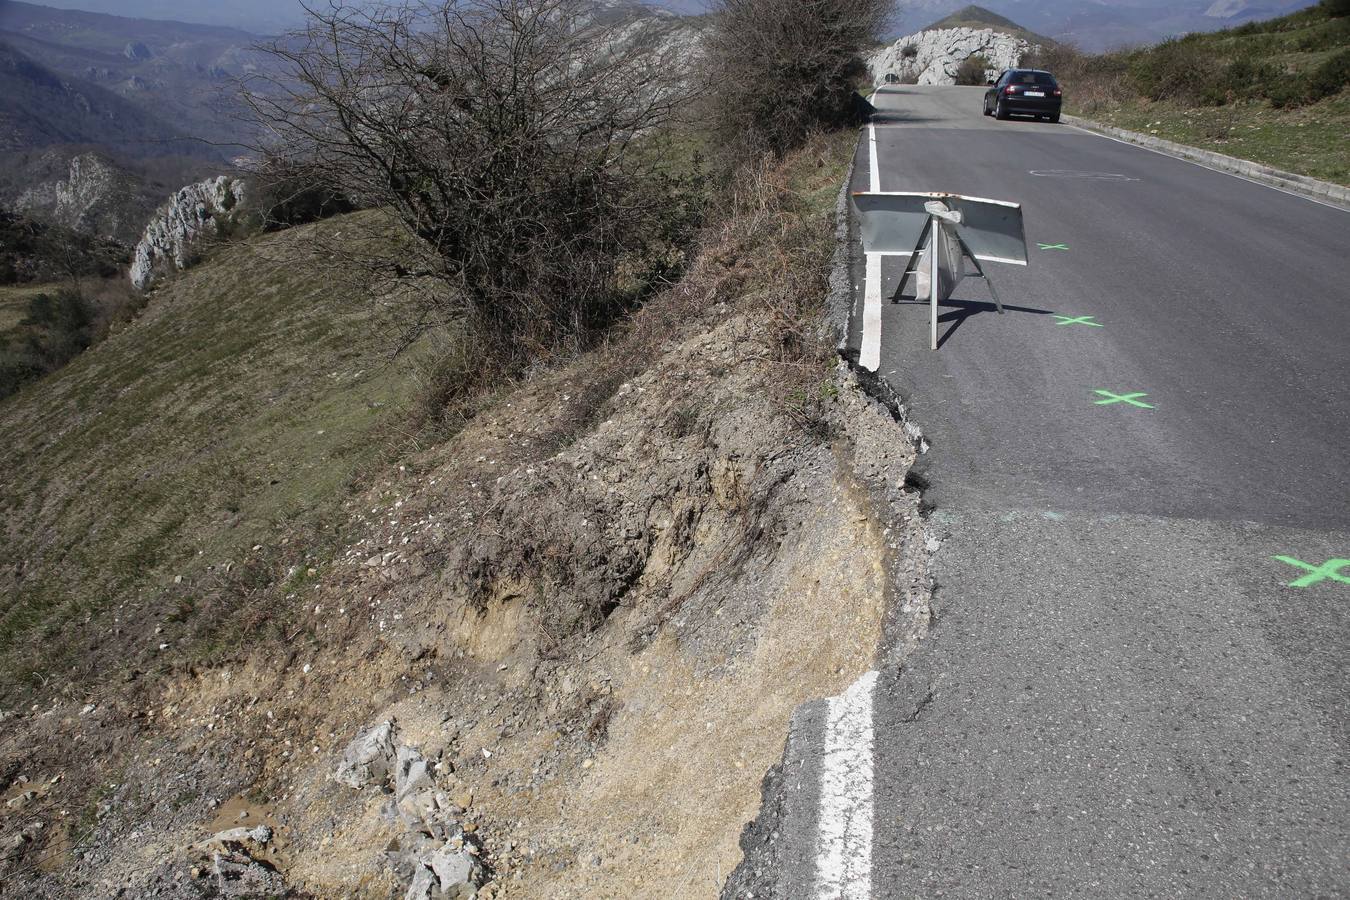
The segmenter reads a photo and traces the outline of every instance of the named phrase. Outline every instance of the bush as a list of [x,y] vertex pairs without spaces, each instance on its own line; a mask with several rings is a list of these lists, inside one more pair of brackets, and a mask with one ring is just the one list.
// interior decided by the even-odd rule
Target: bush
[[1350,50],[1343,50],[1313,69],[1296,76],[1288,76],[1275,82],[1269,92],[1271,103],[1278,108],[1294,107],[1312,104],[1339,92],[1350,83]]
[[1194,45],[1193,41],[1173,39],[1135,55],[1130,67],[1130,73],[1136,91],[1142,96],[1154,101],[1167,100],[1200,101],[1217,93],[1222,71],[1222,66],[1213,54]]
[[1268,63],[1244,57],[1233,61],[1224,66],[1214,80],[1200,89],[1198,99],[1206,105],[1219,106],[1238,100],[1265,97],[1281,76],[1276,68]]
[[814,131],[855,124],[859,113],[852,94],[868,74],[862,53],[877,41],[892,9],[890,0],[717,0],[713,7],[713,21],[705,41],[705,78],[708,101],[708,120],[719,143],[736,159],[749,159],[765,153],[780,157],[803,144]]
[[24,384],[61,367],[93,343],[96,318],[94,307],[79,290],[63,289],[53,293],[37,294],[28,301],[26,314],[17,327],[0,339],[0,399],[14,392]]
[[669,47],[640,18],[597,18],[594,5],[580,0],[442,0],[436,3],[400,5],[312,5],[307,29],[266,48],[281,73],[257,75],[265,84],[245,94],[264,133],[276,137],[270,152],[313,186],[331,186],[357,205],[389,208],[414,241],[406,258],[369,261],[385,276],[406,284],[433,278],[447,289],[422,293],[433,307],[410,316],[411,327],[454,320],[504,370],[518,372],[549,351],[582,347],[635,299],[619,287],[620,269],[638,259],[661,255],[659,245],[684,229],[687,206],[670,198],[685,195],[685,180],[662,170],[665,162],[637,151],[669,122],[683,101],[679,48]]
[[961,62],[955,75],[957,85],[985,85],[987,81],[987,71],[994,67],[983,55],[974,54]]

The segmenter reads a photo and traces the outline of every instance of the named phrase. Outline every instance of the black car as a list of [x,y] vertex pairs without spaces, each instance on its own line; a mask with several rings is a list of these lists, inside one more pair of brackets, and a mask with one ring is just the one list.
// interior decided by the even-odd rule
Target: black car
[[1012,114],[1027,114],[1046,118],[1053,123],[1060,120],[1062,90],[1052,74],[1046,71],[1025,69],[1010,69],[1003,72],[997,80],[989,82],[991,86],[984,96],[984,116],[992,115],[999,119],[1006,119]]

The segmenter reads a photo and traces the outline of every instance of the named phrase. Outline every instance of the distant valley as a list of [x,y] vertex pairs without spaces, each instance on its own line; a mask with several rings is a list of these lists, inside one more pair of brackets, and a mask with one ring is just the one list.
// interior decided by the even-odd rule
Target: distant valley
[[242,30],[176,22],[133,19],[82,11],[57,9],[11,0],[0,5],[0,206],[128,244],[133,243],[153,210],[181,185],[224,169],[250,138],[235,87],[236,80],[266,65],[266,57],[252,49],[260,38]]

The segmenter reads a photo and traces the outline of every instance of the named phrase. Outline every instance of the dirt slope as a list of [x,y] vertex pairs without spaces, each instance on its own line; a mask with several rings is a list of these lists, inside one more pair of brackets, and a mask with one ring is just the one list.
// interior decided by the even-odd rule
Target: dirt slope
[[[14,796],[41,785],[17,810],[0,805],[0,832],[15,848],[0,868],[5,888],[31,883],[40,895],[224,895],[401,896],[432,845],[470,847],[484,870],[479,897],[714,897],[739,856],[737,836],[758,807],[760,777],[779,757],[789,715],[798,702],[836,692],[869,668],[882,631],[922,617],[924,543],[916,504],[900,491],[912,450],[900,427],[834,364],[823,308],[835,239],[834,208],[854,136],[839,135],[749,185],[721,230],[708,236],[688,277],[644,309],[611,344],[508,391],[455,436],[371,471],[364,487],[323,524],[332,552],[289,574],[290,557],[278,556],[232,615],[249,615],[265,602],[284,626],[247,629],[233,649],[127,685],[88,683],[7,715],[0,774]],[[350,742],[381,725],[403,768],[387,777],[364,762],[335,781]],[[223,863],[194,842],[238,824],[270,826],[270,840]],[[413,766],[426,765],[420,784],[441,799],[420,819],[408,816]],[[208,575],[189,569],[179,588],[193,593]]]

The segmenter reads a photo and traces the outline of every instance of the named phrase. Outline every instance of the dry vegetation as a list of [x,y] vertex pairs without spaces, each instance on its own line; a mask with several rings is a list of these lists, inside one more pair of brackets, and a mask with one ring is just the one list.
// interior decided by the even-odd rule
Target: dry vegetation
[[425,305],[411,320],[412,329],[451,323],[473,335],[483,365],[510,377],[557,350],[577,351],[667,275],[697,223],[696,179],[684,178],[654,154],[636,152],[646,137],[668,125],[687,92],[681,52],[644,33],[646,19],[598,20],[592,4],[577,0],[458,0],[446,3],[315,9],[306,31],[269,47],[280,75],[256,77],[263,89],[247,94],[263,131],[276,139],[264,149],[285,172],[338,188],[356,203],[389,209],[417,241],[418,255],[368,261],[377,273],[395,279],[434,278],[447,289],[423,294]]
[[711,86],[707,104],[707,121],[719,141],[742,160],[766,153],[779,155],[800,145],[815,131],[858,124],[858,111],[852,95],[867,73],[860,51],[877,42],[894,7],[890,0],[719,0],[714,6],[715,24],[708,37],[704,81]]

